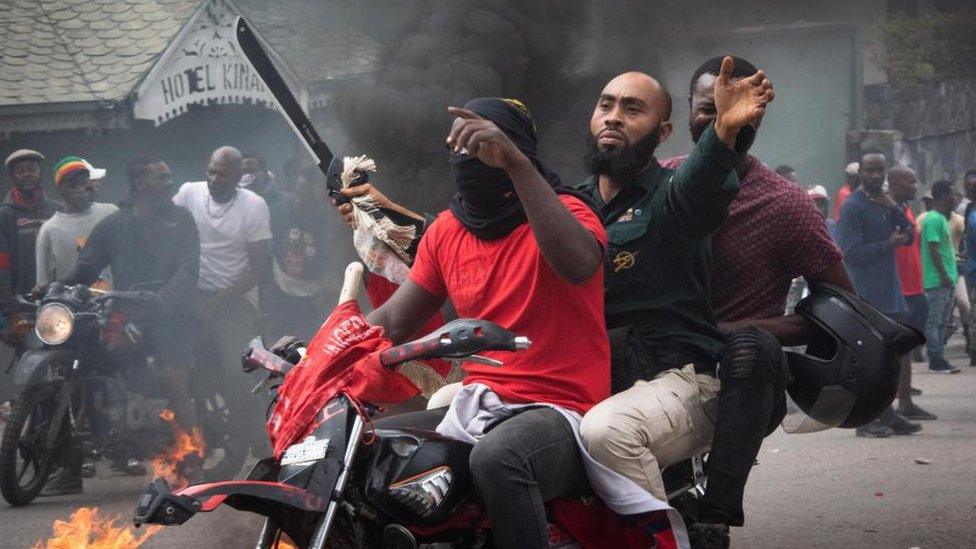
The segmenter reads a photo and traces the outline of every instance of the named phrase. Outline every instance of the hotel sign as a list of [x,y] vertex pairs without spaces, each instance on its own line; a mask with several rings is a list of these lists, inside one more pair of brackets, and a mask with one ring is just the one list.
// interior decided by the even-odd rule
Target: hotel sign
[[[234,40],[234,19],[240,13],[229,0],[211,0],[202,4],[137,90],[134,112],[136,119],[152,120],[158,125],[184,114],[190,105],[253,104],[274,108],[270,95],[261,81],[239,53]],[[303,88],[288,76],[288,70],[281,70],[290,87],[297,91]],[[282,69],[280,58],[275,63]]]

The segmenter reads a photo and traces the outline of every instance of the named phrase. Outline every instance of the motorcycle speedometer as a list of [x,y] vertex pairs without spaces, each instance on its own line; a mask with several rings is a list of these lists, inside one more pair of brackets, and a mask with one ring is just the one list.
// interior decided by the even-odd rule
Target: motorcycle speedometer
[[48,345],[60,345],[67,341],[72,334],[74,326],[74,315],[68,307],[60,303],[50,303],[41,307],[37,314],[35,326],[35,333],[42,342]]

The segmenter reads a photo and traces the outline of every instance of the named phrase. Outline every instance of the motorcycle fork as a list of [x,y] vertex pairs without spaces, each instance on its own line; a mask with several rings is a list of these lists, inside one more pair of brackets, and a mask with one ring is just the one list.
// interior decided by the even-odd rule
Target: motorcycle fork
[[332,492],[325,514],[318,522],[309,547],[313,549],[324,549],[330,529],[337,511],[345,492],[345,488],[364,429],[364,422],[361,416],[357,413],[354,418],[348,439],[349,443],[346,449],[343,461],[343,468],[337,479],[335,487]]
[[[364,430],[364,423],[361,417],[357,414],[354,418],[348,439],[349,441],[343,459],[343,468],[337,479],[335,486],[330,496],[330,500],[324,515],[317,523],[309,547],[313,549],[324,549],[332,523],[344,492],[350,470]],[[269,516],[265,521],[254,549],[271,549],[280,537],[279,529]]]
[[280,535],[279,530],[269,516],[263,524],[255,549],[271,549],[278,539]]
[[[48,431],[44,445],[45,449],[53,449],[58,437],[61,433],[61,427],[64,422],[65,414],[69,414],[69,422],[68,429],[73,431],[75,426],[75,418],[71,406],[71,396],[74,386],[71,376],[61,385],[61,394],[58,400],[58,405],[51,419],[51,427]],[[76,359],[72,365],[72,371],[76,372],[80,362]]]

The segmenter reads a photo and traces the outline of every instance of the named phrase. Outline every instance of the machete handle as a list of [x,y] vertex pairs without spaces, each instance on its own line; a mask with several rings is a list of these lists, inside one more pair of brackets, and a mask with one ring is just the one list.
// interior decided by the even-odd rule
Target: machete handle
[[343,285],[339,295],[338,304],[341,305],[349,301],[355,301],[358,297],[359,291],[364,269],[363,264],[359,262],[352,262],[345,269]]

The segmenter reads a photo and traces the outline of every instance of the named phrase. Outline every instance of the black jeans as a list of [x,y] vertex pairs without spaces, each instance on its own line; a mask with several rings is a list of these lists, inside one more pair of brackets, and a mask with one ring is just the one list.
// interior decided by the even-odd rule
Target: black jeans
[[[531,408],[497,424],[475,445],[470,454],[470,467],[474,485],[492,522],[493,545],[497,548],[549,548],[545,502],[559,497],[584,495],[590,492],[580,451],[569,423],[560,413],[550,408]],[[434,430],[445,414],[447,407],[384,418],[376,422],[377,427],[407,427]]]
[[773,335],[763,330],[748,328],[727,335],[728,346],[719,371],[721,386],[712,445],[707,464],[708,483],[699,516],[700,522],[723,523],[733,526],[743,526],[744,517],[742,505],[745,485],[764,438],[773,431],[782,420],[786,411],[785,388],[788,377],[788,365],[782,347]]

